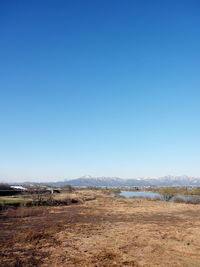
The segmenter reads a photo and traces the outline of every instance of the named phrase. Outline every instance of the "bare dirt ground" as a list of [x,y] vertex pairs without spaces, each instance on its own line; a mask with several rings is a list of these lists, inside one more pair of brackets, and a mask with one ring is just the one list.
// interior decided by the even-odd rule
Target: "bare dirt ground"
[[[168,203],[163,201],[153,201],[137,199],[130,199],[114,198],[98,193],[95,200],[87,201],[81,204],[77,204],[69,206],[53,207],[26,208],[1,213],[0,224],[0,266],[4,267],[37,266],[45,267],[50,266],[60,267],[61,266],[95,267],[132,266],[171,266],[193,266],[200,267],[200,205],[196,205]],[[94,197],[95,192],[87,192],[88,196]]]

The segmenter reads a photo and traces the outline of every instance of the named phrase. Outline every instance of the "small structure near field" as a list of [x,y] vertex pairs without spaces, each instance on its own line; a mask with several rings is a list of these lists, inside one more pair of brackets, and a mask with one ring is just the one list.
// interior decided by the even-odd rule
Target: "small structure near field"
[[19,190],[24,191],[28,189],[22,186],[9,186],[12,188],[16,190]]

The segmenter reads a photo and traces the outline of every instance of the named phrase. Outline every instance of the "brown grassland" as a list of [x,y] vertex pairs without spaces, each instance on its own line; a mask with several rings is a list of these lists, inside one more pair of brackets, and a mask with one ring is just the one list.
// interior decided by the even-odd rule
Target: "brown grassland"
[[1,212],[0,217],[0,267],[43,266],[49,266],[58,267],[62,266],[93,267],[133,266],[161,266],[186,266],[200,266],[200,205],[193,205],[141,199],[126,199],[118,197],[114,198],[101,192],[89,191],[78,191],[75,196],[82,200],[80,203],[67,206],[49,207],[21,207],[17,209],[11,209]]

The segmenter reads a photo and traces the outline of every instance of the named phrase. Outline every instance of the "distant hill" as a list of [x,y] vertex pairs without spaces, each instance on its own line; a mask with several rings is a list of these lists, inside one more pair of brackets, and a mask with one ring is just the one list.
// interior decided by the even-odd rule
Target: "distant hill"
[[[69,184],[69,185],[76,186],[84,187],[88,186],[101,187],[107,187],[140,186],[200,186],[200,178],[185,176],[169,176],[171,175],[158,178],[125,179],[120,178],[116,177],[98,177],[86,176],[75,179],[71,179],[57,182],[49,182],[48,184],[53,186],[61,186]],[[33,184],[38,184],[42,185],[48,183],[41,183],[27,182],[23,183],[19,183],[28,185]]]

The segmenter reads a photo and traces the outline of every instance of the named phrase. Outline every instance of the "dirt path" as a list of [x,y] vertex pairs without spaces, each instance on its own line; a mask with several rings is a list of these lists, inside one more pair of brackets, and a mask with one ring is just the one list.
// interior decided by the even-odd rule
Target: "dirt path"
[[100,195],[95,200],[87,202],[83,204],[64,207],[45,208],[37,217],[37,211],[34,216],[18,217],[5,217],[0,220],[1,226],[0,232],[1,242],[1,266],[85,266],[90,267],[129,266],[196,266],[200,267],[200,206],[195,205],[168,203],[160,201],[154,201],[130,199],[129,200]]

